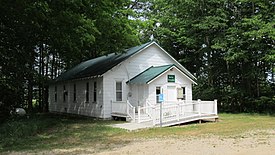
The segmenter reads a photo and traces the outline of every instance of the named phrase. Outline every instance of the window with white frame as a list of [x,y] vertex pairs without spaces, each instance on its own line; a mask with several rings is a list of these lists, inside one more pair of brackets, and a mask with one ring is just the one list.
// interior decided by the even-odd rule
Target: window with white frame
[[186,98],[185,89],[185,87],[180,87],[182,88],[177,88],[177,98],[183,100],[187,99]]
[[116,81],[116,101],[122,101],[122,82],[120,81]]

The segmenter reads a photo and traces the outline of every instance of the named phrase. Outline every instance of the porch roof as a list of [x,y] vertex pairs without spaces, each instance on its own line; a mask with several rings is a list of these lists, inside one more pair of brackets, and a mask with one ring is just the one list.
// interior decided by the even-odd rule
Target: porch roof
[[151,66],[151,67],[147,69],[143,72],[134,77],[128,81],[126,82],[129,84],[147,84],[152,80],[156,78],[158,76],[163,73],[167,70],[176,65],[170,64],[172,65],[157,66],[155,67]]

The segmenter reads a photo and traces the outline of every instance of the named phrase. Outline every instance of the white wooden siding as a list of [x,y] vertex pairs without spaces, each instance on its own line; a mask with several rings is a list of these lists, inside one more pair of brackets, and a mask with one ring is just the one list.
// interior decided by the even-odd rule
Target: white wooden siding
[[[159,66],[171,64],[175,64],[174,60],[173,60],[157,46],[153,43],[152,45],[135,55],[130,58],[129,58],[117,66],[105,73],[103,77],[103,86],[104,94],[103,99],[104,113],[104,117],[106,118],[111,117],[111,102],[116,100],[115,99],[115,80],[119,80],[123,82],[123,99],[125,102],[125,100],[129,99],[136,103],[133,103],[136,104],[140,100],[140,96],[138,97],[136,96],[134,88],[131,88],[126,83],[127,81],[152,66]],[[190,92],[192,88],[191,87],[191,81],[187,79],[183,79],[189,81],[190,85],[186,86],[186,93]],[[152,95],[150,91],[151,90],[145,89],[148,91],[143,91],[147,94],[142,96],[146,97],[148,95]],[[130,88],[131,89],[132,98],[128,98],[128,93],[130,92]],[[187,97],[188,98],[192,98],[192,93]],[[155,92],[155,87],[154,90]]]
[[123,62],[123,65],[126,66],[127,70],[129,71],[129,75],[131,78],[135,76],[152,66],[160,66],[170,64],[175,64],[175,62],[166,54],[157,46],[154,44],[152,45],[146,49]]
[[[52,112],[62,112],[76,114],[103,118],[103,78],[95,78],[93,79],[85,80],[81,80],[71,81],[63,83],[59,83],[55,85],[54,84],[49,87],[49,111]],[[94,86],[93,85],[96,80],[97,84],[97,101],[93,103],[93,90]],[[63,86],[66,85],[66,89],[68,92],[67,99],[64,103],[63,98]],[[89,102],[86,102],[86,83],[89,82]],[[74,86],[75,83],[76,85],[76,101],[73,100]],[[55,103],[55,86],[57,86],[57,100]]]
[[136,85],[132,85],[128,86],[130,87],[131,97],[129,97],[129,101],[135,108],[136,106],[136,111],[138,108],[138,106],[146,106],[144,105],[146,101],[146,100],[148,97],[148,85],[146,84],[138,85],[134,84]]
[[111,103],[114,101],[116,101],[116,81],[121,81],[122,83],[122,101],[126,101],[127,99],[128,94],[129,90],[129,86],[125,83],[128,81],[128,77],[127,72],[126,72],[124,67],[119,66],[109,72],[110,74],[104,76],[103,79],[103,98],[104,116],[102,117],[107,118],[111,117]]

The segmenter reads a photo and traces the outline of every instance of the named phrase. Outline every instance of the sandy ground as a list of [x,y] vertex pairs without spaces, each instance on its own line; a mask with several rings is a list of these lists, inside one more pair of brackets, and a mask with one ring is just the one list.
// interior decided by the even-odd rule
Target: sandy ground
[[143,141],[131,143],[131,144],[124,147],[104,152],[98,153],[98,155],[107,155],[136,154],[141,155],[146,154],[165,155],[174,154],[182,155],[186,154],[191,155],[275,155],[275,130],[273,131],[260,131],[248,133],[242,136],[234,137],[221,138],[221,137],[210,136],[198,138],[190,138],[186,139],[182,138],[172,139],[160,139]]
[[[255,131],[238,136],[226,137],[209,136],[197,137],[188,137],[166,138],[136,140],[132,141],[128,144],[124,145],[111,146],[106,148],[106,146],[100,149],[97,149],[103,146],[93,146],[82,148],[60,149],[56,149],[51,151],[43,152],[37,152],[33,154],[86,154],[109,155],[147,155],[145,154],[154,155],[186,155],[184,154],[193,155],[275,155],[275,130],[270,130],[266,131],[258,130],[260,131]],[[26,152],[13,152],[12,154],[31,154]]]

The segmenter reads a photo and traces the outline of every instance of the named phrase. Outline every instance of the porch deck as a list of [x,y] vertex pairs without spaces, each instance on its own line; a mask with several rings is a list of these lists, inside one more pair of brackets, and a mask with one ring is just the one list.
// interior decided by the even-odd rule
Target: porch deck
[[[160,127],[176,125],[199,120],[211,119],[215,120],[218,118],[217,111],[217,100],[211,101],[206,101],[196,100],[198,101],[184,102],[165,102],[161,104],[163,105],[157,104],[153,105],[148,102],[147,101],[144,107],[138,107],[136,114],[136,109],[128,102],[112,102],[112,116],[118,116],[118,114],[121,116],[126,116],[126,120],[131,120],[131,123],[126,124],[122,125],[127,129],[127,126],[135,126],[134,128],[156,127]],[[118,128],[121,125],[117,125]],[[131,127],[128,129],[131,130]]]

